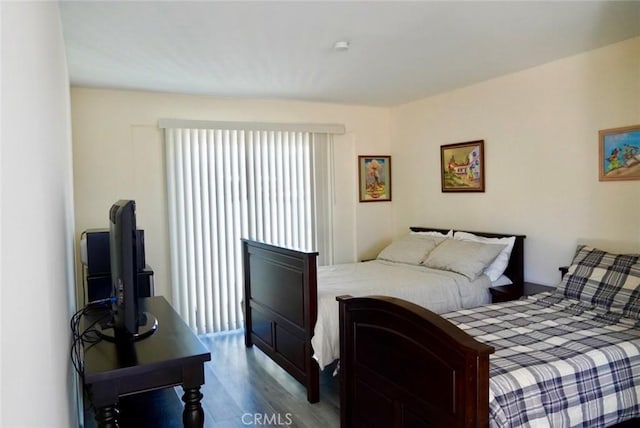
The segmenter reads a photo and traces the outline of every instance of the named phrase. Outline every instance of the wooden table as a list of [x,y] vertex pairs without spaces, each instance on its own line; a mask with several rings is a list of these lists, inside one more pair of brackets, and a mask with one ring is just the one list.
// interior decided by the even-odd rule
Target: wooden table
[[200,388],[204,383],[204,363],[211,360],[210,352],[162,296],[140,299],[140,308],[156,317],[158,321],[158,328],[156,332],[145,339],[122,346],[104,340],[94,345],[84,347],[84,382],[88,389],[89,396],[96,410],[96,420],[99,427],[117,427],[117,406],[119,397],[151,390],[181,385],[185,391],[182,399],[184,403],[183,422],[185,428],[201,428],[204,424],[204,413],[202,409]]

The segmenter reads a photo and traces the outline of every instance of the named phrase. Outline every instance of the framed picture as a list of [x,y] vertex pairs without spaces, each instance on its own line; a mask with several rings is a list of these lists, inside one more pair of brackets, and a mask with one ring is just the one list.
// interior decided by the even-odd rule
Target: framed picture
[[380,155],[374,156],[358,156],[359,182],[359,198],[360,202],[370,202],[391,201],[391,156]]
[[484,157],[484,140],[477,140],[468,142],[444,145],[441,146],[441,178],[442,192],[485,192],[484,173],[485,166]]
[[640,180],[640,125],[602,130],[599,131],[599,181],[626,180]]

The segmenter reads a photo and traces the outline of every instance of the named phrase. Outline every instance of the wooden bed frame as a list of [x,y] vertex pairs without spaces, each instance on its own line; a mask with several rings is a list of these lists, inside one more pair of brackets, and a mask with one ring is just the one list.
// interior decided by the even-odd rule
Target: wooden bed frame
[[[306,387],[308,401],[313,403],[319,401],[319,367],[313,356],[311,341],[317,316],[317,252],[303,252],[267,244],[247,239],[242,239],[244,279],[244,290],[245,346],[250,347],[255,345]],[[524,235],[503,234],[480,232],[470,232],[485,237],[499,237],[516,236],[514,247],[505,273],[515,284],[524,282]],[[411,231],[434,231],[445,233],[450,229],[439,229],[419,227],[411,227]]]
[[[355,298],[348,296],[339,296],[340,332],[340,428],[374,427],[395,428],[443,427],[452,428],[483,428],[489,426],[489,359],[494,350],[492,346],[479,342],[449,321],[423,307],[404,300],[386,296],[374,296]],[[634,418],[611,426],[611,428],[630,428],[640,426],[640,418]]]
[[340,406],[341,428],[366,427],[430,427],[471,428],[488,426],[489,378],[489,355],[495,351],[493,347],[480,343],[450,322],[423,307],[395,298],[380,296],[357,298],[338,296],[340,308]]

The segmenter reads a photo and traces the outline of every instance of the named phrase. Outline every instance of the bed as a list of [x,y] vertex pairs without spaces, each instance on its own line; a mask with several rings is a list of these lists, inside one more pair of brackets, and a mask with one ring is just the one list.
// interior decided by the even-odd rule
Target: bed
[[573,426],[606,427],[630,421],[637,424],[640,411],[640,265],[638,254],[619,255],[579,245],[569,270],[555,291],[528,297],[524,299],[438,315],[427,309],[402,300],[383,296],[355,298],[348,296],[339,297],[341,338],[340,399],[341,427],[511,427],[528,426],[560,428]]
[[[488,287],[493,284],[484,274],[468,281],[458,272],[443,271],[439,276],[442,282],[435,286],[425,277],[433,277],[443,270],[413,265],[404,259],[395,260],[396,251],[391,251],[388,258],[381,258],[387,249],[396,246],[395,242],[383,250],[376,260],[337,267],[317,268],[317,253],[293,250],[243,238],[242,245],[243,249],[245,344],[248,348],[255,345],[306,387],[308,402],[319,401],[319,371],[340,355],[337,295],[348,293],[354,295],[376,294],[391,295],[395,293],[380,286],[341,288],[340,282],[364,283],[373,276],[377,278],[384,273],[395,286],[396,297],[415,301],[426,306],[438,304],[434,309],[440,312],[489,303]],[[510,240],[511,248],[502,268],[504,272],[498,279],[508,278],[511,283],[522,283],[524,275],[524,235],[476,232],[467,232],[412,226],[408,239],[417,235],[426,242],[430,236],[450,236],[457,233],[465,241],[471,233],[478,241],[486,240],[490,246],[497,241]],[[433,297],[458,294],[457,300],[448,303]],[[448,249],[455,252],[457,248],[453,239],[447,239]],[[324,292],[323,279],[332,283],[330,291]],[[440,240],[436,245],[440,255],[445,246]],[[424,287],[440,287],[436,290],[425,291]],[[464,290],[474,290],[475,294],[466,295]],[[345,277],[341,271],[352,271]],[[496,261],[505,254],[501,251]],[[442,261],[433,256],[432,261]],[[434,250],[429,256],[436,255]]]

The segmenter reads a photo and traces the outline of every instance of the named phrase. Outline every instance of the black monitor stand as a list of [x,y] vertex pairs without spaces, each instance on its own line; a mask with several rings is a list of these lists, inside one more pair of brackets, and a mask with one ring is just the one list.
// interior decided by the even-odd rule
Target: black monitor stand
[[103,339],[113,343],[124,341],[129,341],[133,342],[141,340],[153,334],[158,329],[158,321],[155,316],[147,312],[143,312],[140,317],[140,322],[138,328],[138,332],[132,335],[123,336],[113,328],[113,323],[111,322],[104,325],[97,325],[97,334]]

